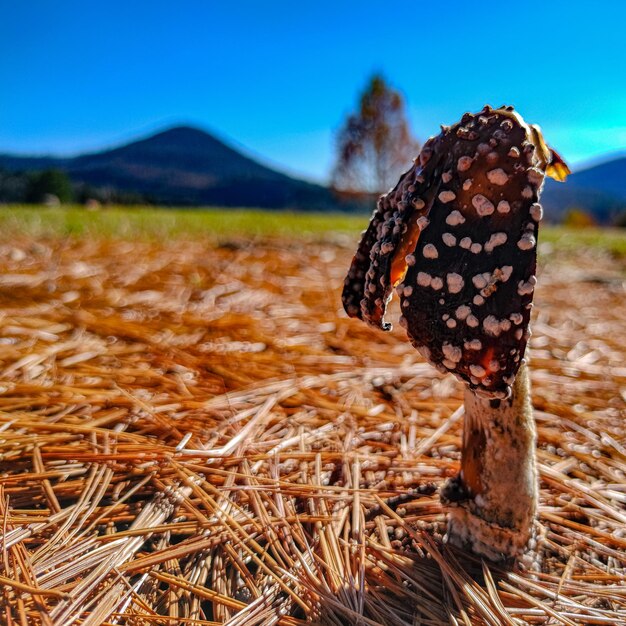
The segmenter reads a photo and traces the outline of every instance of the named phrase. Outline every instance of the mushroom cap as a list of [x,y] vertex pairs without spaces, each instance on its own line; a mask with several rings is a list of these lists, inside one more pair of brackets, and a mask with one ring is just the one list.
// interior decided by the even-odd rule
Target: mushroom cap
[[488,397],[506,398],[523,358],[530,332],[529,323],[535,283],[537,237],[542,210],[538,200],[546,172],[557,159],[561,175],[567,168],[558,155],[547,147],[538,128],[527,125],[512,107],[486,108],[475,114],[466,113],[460,121],[427,141],[411,169],[403,174],[395,188],[381,198],[360,243],[344,284],[343,301],[347,313],[385,331],[392,327],[383,317],[395,286],[401,298],[401,322],[414,346],[438,369],[454,373],[473,390]]

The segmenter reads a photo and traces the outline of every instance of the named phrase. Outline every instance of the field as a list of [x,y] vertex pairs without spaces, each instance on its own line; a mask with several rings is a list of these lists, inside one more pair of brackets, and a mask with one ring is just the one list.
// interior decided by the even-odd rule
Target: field
[[[33,237],[72,237],[119,238],[149,240],[167,240],[172,238],[201,239],[212,244],[234,237],[252,238],[267,237],[293,238],[341,243],[354,242],[367,221],[363,216],[294,213],[245,210],[195,209],[158,209],[115,207],[100,211],[87,211],[79,206],[61,209],[48,209],[16,205],[0,210],[0,232],[6,238],[27,234]],[[626,235],[622,229],[599,229],[593,228],[571,229],[552,226],[543,230],[544,252],[556,245],[560,251],[576,251],[582,248],[592,248],[620,257],[626,257]]]
[[381,334],[344,315],[338,298],[343,278],[366,218],[267,214],[240,211],[36,210],[17,207],[0,210],[0,510],[3,527],[0,604],[7,624],[253,625],[346,624],[380,625],[501,624],[626,624],[626,235],[619,231],[544,229],[530,356],[541,485],[537,547],[525,558],[505,566],[483,562],[444,543],[445,521],[436,489],[458,470],[462,417],[462,385],[426,364],[405,340],[401,329]]

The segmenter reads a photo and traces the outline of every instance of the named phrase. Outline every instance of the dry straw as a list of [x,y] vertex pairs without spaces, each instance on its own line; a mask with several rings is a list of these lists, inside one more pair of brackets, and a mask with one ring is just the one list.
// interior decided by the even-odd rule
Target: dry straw
[[154,243],[18,240],[0,245],[0,515],[2,526],[0,569],[1,604],[5,624],[254,625],[344,624],[383,625],[621,624],[626,622],[626,443],[624,415],[626,374],[624,268],[606,256],[551,254],[540,279],[532,344],[533,396],[538,424],[541,503],[536,550],[520,563],[496,567],[443,544],[444,519],[435,489],[459,469],[462,386],[425,364],[396,331],[383,336],[340,314],[339,290],[351,247],[329,242],[232,241],[220,246],[197,241]]

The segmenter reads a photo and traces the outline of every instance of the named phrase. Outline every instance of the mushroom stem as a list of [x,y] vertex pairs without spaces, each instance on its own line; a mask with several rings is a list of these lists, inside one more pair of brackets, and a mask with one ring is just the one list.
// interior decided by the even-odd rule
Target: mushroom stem
[[530,395],[528,368],[523,363],[516,377],[510,398],[503,400],[493,400],[478,395],[469,389],[465,390],[465,410],[461,470],[460,474],[446,483],[442,490],[442,501],[448,510],[448,537],[450,542],[495,560],[517,556],[525,548],[531,538],[537,507],[537,473],[535,460],[536,432]]

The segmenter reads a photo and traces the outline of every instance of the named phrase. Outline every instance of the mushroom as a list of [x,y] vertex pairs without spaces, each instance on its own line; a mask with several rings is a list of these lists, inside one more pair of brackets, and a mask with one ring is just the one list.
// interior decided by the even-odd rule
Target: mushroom
[[392,327],[383,317],[394,288],[400,297],[401,323],[414,347],[441,372],[450,372],[466,384],[461,472],[443,486],[440,497],[448,512],[448,540],[494,560],[515,556],[523,550],[530,540],[537,508],[536,437],[525,354],[535,284],[537,238],[542,209],[538,201],[545,174],[563,182],[570,171],[557,153],[546,146],[539,127],[527,124],[510,106],[493,109],[486,105],[478,114],[465,113],[460,121],[427,141],[411,169],[402,175],[396,187],[380,198],[367,230],[363,234],[346,278],[342,298],[347,313],[385,331]]

